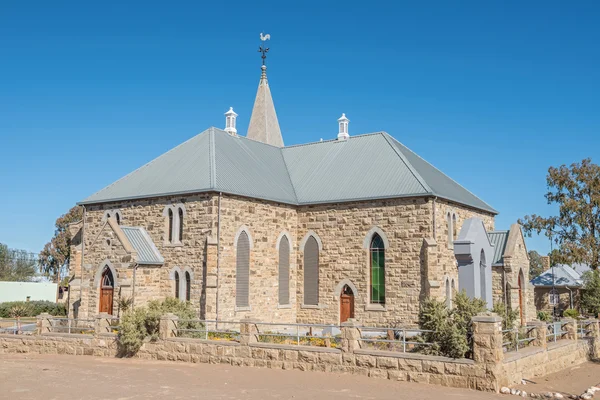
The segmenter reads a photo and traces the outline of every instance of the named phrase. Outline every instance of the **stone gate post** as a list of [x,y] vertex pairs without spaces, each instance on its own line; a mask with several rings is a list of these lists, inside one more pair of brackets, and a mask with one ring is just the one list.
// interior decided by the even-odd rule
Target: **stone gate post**
[[258,335],[259,333],[257,325],[258,321],[250,318],[245,318],[240,321],[240,343],[247,346],[247,345],[258,342]]
[[600,358],[600,329],[599,320],[595,319],[589,319],[585,321],[587,325],[588,337],[591,337],[591,355],[594,360]]
[[109,333],[110,331],[110,319],[111,315],[107,313],[103,312],[97,315],[95,321],[95,335]]
[[50,318],[52,318],[51,314],[45,313],[41,314],[37,316],[36,326],[36,330],[38,335],[46,334],[51,332],[51,327]]
[[562,327],[563,325],[565,332],[566,330],[565,338],[569,340],[572,340],[577,341],[578,336],[577,331],[577,323],[575,319],[571,318],[563,318],[561,321]]
[[164,340],[173,337],[177,337],[177,331],[178,317],[171,313],[169,313],[162,316],[159,323],[159,337]]
[[355,349],[360,349],[360,340],[361,336],[360,332],[358,328],[358,323],[352,318],[341,324],[342,350],[344,352],[353,353]]
[[477,367],[481,369],[481,378],[476,378],[473,387],[478,390],[499,392],[499,380],[501,377],[502,364],[504,357],[503,349],[502,324],[502,318],[495,313],[485,312],[478,315],[472,318],[473,328],[473,358]]
[[541,347],[545,351],[547,347],[547,341],[546,336],[547,330],[547,326],[546,322],[542,321],[536,321],[529,322],[528,326],[530,326],[533,328],[532,335],[534,339],[532,342],[533,346]]

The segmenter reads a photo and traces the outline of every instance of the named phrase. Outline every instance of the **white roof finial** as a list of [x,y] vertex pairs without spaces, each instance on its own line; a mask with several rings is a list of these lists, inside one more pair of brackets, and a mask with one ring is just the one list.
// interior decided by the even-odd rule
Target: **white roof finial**
[[339,127],[339,132],[337,138],[339,140],[346,140],[349,138],[349,134],[348,129],[349,119],[345,116],[344,112],[341,117],[338,119]]
[[226,123],[225,132],[226,132],[232,135],[236,135],[237,134],[236,125],[236,119],[238,115],[238,114],[234,112],[232,107],[230,107],[229,112],[228,110],[225,114],[226,118]]

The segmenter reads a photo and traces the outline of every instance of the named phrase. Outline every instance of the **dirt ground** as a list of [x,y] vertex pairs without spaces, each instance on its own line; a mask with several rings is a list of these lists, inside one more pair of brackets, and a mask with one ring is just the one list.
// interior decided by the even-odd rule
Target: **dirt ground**
[[267,399],[391,399],[429,400],[440,399],[472,400],[501,399],[501,395],[431,385],[400,382],[358,376],[312,372],[288,371],[220,365],[178,363],[122,359],[26,354],[6,354],[0,356],[0,399],[22,400],[107,399],[123,400],[144,399],[246,399],[250,400]]
[[515,388],[535,393],[554,392],[559,392],[563,394],[572,394],[579,395],[586,391],[589,387],[600,383],[600,363],[588,362],[547,376],[530,381],[525,385],[521,385],[515,386]]

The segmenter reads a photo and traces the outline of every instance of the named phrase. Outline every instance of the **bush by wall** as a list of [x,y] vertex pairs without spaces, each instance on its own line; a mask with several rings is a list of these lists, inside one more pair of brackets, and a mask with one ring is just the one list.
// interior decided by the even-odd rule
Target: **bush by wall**
[[579,313],[576,309],[568,309],[563,312],[563,316],[565,317],[572,318],[578,318],[580,314]]
[[31,301],[29,302],[17,301],[15,302],[6,302],[0,303],[0,318],[11,318],[11,309],[16,306],[18,307],[22,307],[26,310],[24,317],[35,317],[40,314],[45,313],[55,316],[66,316],[66,308],[64,304],[59,304],[48,301]]

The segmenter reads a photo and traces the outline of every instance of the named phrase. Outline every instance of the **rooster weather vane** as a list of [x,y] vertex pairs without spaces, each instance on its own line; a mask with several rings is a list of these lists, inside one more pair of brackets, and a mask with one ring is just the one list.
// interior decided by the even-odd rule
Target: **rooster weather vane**
[[266,55],[270,49],[265,45],[264,41],[265,42],[270,39],[270,34],[266,34],[260,33],[260,38],[263,43],[259,48],[259,50],[258,51],[262,53],[262,65],[265,66]]

